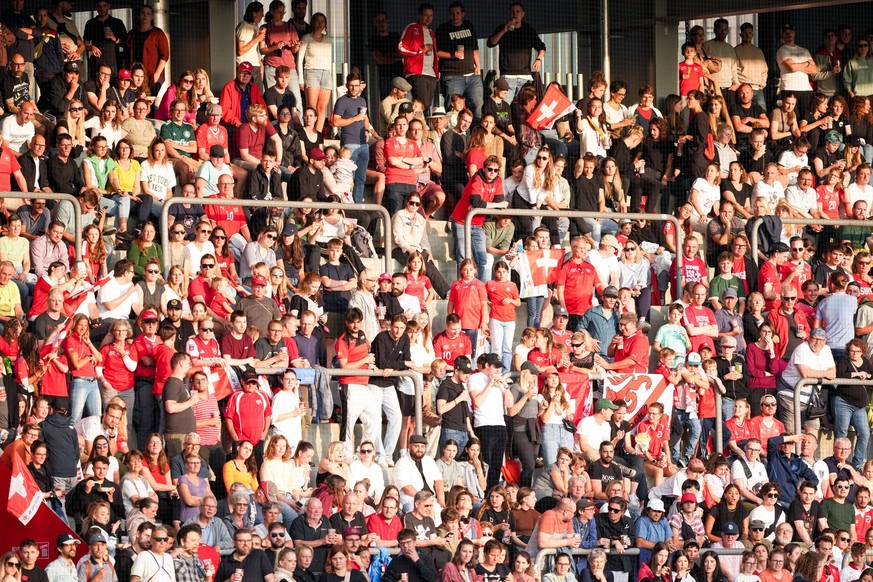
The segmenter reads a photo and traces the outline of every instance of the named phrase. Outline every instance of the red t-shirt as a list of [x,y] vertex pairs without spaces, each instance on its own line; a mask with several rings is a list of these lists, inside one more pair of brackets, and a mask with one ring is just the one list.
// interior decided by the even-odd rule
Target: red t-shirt
[[[697,326],[715,325],[717,323],[712,310],[704,306],[698,308],[690,304],[685,310],[684,319],[685,323]],[[692,344],[691,351],[699,351],[700,347],[705,346],[709,346],[715,353],[715,345],[712,337],[703,335],[691,336],[689,333],[689,338]]]
[[640,423],[637,433],[646,433],[650,436],[649,449],[649,453],[656,459],[660,459],[663,454],[663,445],[665,439],[669,439],[670,431],[669,417],[666,415],[662,415],[657,424],[653,424],[648,418]]
[[766,427],[762,422],[763,416],[755,416],[749,422],[749,429],[751,436],[758,439],[763,443],[767,443],[770,438],[784,434],[785,430],[784,424],[775,418],[772,418],[773,423],[771,427]]
[[680,96],[687,96],[691,90],[701,90],[701,79],[705,77],[705,73],[701,65],[697,63],[693,63],[689,64],[683,61],[678,64],[679,74],[679,84]]
[[[763,294],[767,283],[772,283],[772,292],[778,297],[780,296],[782,289],[781,277],[775,264],[768,260],[762,263],[759,269],[758,280],[758,290]],[[764,312],[779,308],[782,299],[770,300],[765,300]]]
[[[151,339],[147,338],[143,333],[135,338],[134,343],[139,357],[143,357],[147,356],[153,358],[155,349],[160,342],[158,335]],[[150,366],[144,366],[140,360],[133,375],[139,378],[155,379],[155,368],[154,364]],[[162,393],[153,391],[156,395]]]
[[490,318],[498,321],[507,322],[514,322],[516,319],[516,306],[511,304],[503,305],[502,300],[508,298],[514,300],[519,298],[519,292],[515,283],[511,281],[501,282],[491,280],[485,285],[488,298],[491,304]]
[[264,126],[256,129],[252,127],[251,123],[246,123],[241,126],[237,132],[238,149],[248,149],[248,153],[256,158],[260,159],[267,140],[277,133],[274,127],[270,123]]
[[621,373],[646,373],[648,368],[648,364],[650,348],[647,337],[638,329],[634,334],[629,337],[624,339],[622,347],[615,350],[614,355],[614,361],[618,362],[627,358],[633,360],[634,364],[629,367],[616,370],[612,370]]
[[46,277],[40,277],[35,285],[35,289],[32,298],[31,308],[28,314],[28,318],[33,318],[44,313],[47,309],[47,303],[48,295],[54,285],[48,281]]
[[[471,206],[471,197],[477,196],[487,203],[496,201],[497,197],[502,197],[504,193],[502,180],[498,177],[491,182],[488,182],[482,178],[481,174],[477,173],[473,177],[469,182],[465,188],[460,199],[454,209],[451,215],[452,220],[461,225],[465,223],[466,216]],[[486,215],[482,214],[473,217],[470,225],[479,227],[483,226],[486,219]]]
[[65,339],[64,351],[69,354],[76,353],[79,360],[85,362],[84,366],[78,369],[74,369],[70,365],[70,373],[72,377],[96,378],[96,371],[94,366],[89,359],[85,359],[91,354],[90,348],[78,335],[72,334]]
[[[103,357],[104,377],[112,386],[117,391],[125,391],[133,388],[134,380],[134,373],[128,370],[124,363],[122,354],[114,344],[105,345],[100,351]],[[129,357],[134,361],[138,361],[137,349],[132,340],[127,340],[126,345]]]
[[3,147],[0,151],[0,191],[18,191],[17,182],[16,183],[16,188],[12,189],[12,174],[20,170],[21,167],[15,155],[10,149]]
[[462,329],[475,330],[481,327],[483,316],[483,303],[487,298],[485,286],[479,279],[474,278],[469,281],[457,280],[452,284],[448,299],[453,302],[453,312],[460,316]]
[[67,374],[61,371],[55,363],[65,366],[70,365],[67,355],[61,355],[46,367],[46,371],[42,378],[40,385],[40,394],[44,396],[51,396],[68,397],[68,393]]
[[826,185],[821,185],[816,188],[818,196],[818,200],[822,208],[822,212],[825,216],[825,218],[837,220],[839,218],[841,191],[840,189],[835,189],[829,192]]
[[242,207],[229,204],[225,205],[207,205],[205,209],[208,218],[213,221],[220,224],[225,230],[226,235],[229,239],[234,235],[240,232],[241,228],[247,225],[247,220]]
[[419,299],[422,311],[426,311],[426,306],[425,299],[427,295],[427,290],[432,288],[432,284],[431,281],[427,275],[422,275],[416,276],[411,273],[406,274],[407,281],[406,294],[413,296]]
[[541,352],[539,349],[535,348],[528,352],[528,360],[534,363],[538,369],[542,370],[551,366],[557,366],[560,362],[562,358],[561,351],[557,348],[553,348],[549,353]]
[[381,540],[396,540],[399,533],[403,528],[402,520],[395,515],[390,522],[386,523],[384,518],[379,514],[371,514],[367,519],[366,523],[368,531],[378,535]]
[[271,415],[271,407],[269,399],[257,389],[254,393],[247,393],[242,391],[236,392],[230,396],[225,409],[225,417],[231,421],[239,439],[243,441],[248,441],[254,444],[260,442],[264,427]]
[[220,125],[213,128],[204,123],[199,126],[195,132],[197,145],[198,149],[205,149],[207,153],[207,157],[201,160],[208,163],[208,153],[212,145],[221,145],[227,152],[228,148],[228,134],[226,129]]
[[449,338],[444,330],[433,339],[433,345],[436,356],[442,358],[450,366],[454,366],[455,358],[462,355],[470,357],[472,353],[472,346],[469,338],[465,333],[460,333],[457,338],[453,339]]
[[[752,423],[749,419],[745,421],[742,426],[737,424],[736,418],[730,418],[725,422],[725,426],[729,429],[731,434],[730,441],[738,443],[745,441],[753,437],[752,427]],[[724,452],[725,456],[730,456],[732,453],[726,444]]]
[[564,286],[564,299],[566,308],[569,314],[581,315],[591,308],[594,290],[598,280],[596,270],[590,263],[583,261],[577,264],[574,260],[568,260],[562,265],[558,274],[557,285]]
[[[707,268],[705,263],[700,257],[696,257],[689,259],[683,255],[682,260],[682,276],[684,280],[684,284],[691,282],[702,282],[707,280]],[[677,271],[675,258],[670,268],[670,283],[673,297],[681,297],[683,291],[674,289]]]
[[737,276],[742,281],[744,286],[745,296],[748,297],[749,293],[749,285],[747,277],[745,262],[745,258],[741,256],[733,258],[733,274]]
[[206,281],[202,276],[197,276],[189,283],[189,292],[188,297],[189,303],[192,307],[194,302],[193,297],[202,296],[207,307],[211,305],[215,295],[215,291],[211,288],[211,284]]
[[556,345],[562,344],[565,345],[568,351],[571,350],[571,340],[573,333],[569,330],[564,330],[563,332],[559,332],[552,327],[550,330],[553,339],[553,343]]
[[465,157],[465,166],[475,165],[478,171],[484,167],[484,163],[487,158],[487,154],[483,150],[476,148],[472,148],[467,153]]
[[[370,346],[363,331],[359,331],[357,337],[351,336],[347,330],[339,337],[335,343],[335,351],[338,359],[346,359],[349,363],[360,360],[365,357],[369,352]],[[345,385],[349,384],[368,385],[368,377],[364,376],[359,377],[349,376],[345,376],[339,378],[339,383]],[[354,369],[368,369],[368,364],[360,364]]]
[[715,405],[714,385],[710,385],[710,388],[704,390],[698,387],[698,417],[702,419],[714,419],[716,415]]
[[154,392],[162,393],[167,380],[172,372],[171,360],[176,351],[173,347],[168,346],[160,342],[154,349],[153,356],[155,360],[155,381]]
[[[799,297],[802,297],[802,293],[801,288],[803,283],[808,280],[812,279],[812,270],[808,263],[804,262],[802,270],[800,275],[794,279],[791,285],[795,290]],[[797,266],[797,263],[789,260],[785,262],[779,270],[781,281],[787,279]]]
[[[405,137],[405,143],[402,143],[398,138],[394,137],[386,140],[384,147],[386,160],[392,157],[409,159],[414,158],[421,157],[421,152],[414,140]],[[387,184],[398,183],[414,185],[417,179],[414,170],[408,167],[408,165],[394,166],[389,163],[386,167],[385,176]]]

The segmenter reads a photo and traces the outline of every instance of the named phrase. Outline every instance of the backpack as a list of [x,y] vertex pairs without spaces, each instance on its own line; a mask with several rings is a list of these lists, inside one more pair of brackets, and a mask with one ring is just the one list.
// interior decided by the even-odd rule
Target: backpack
[[364,228],[356,224],[350,236],[351,247],[354,249],[361,258],[376,258],[376,253],[372,236]]

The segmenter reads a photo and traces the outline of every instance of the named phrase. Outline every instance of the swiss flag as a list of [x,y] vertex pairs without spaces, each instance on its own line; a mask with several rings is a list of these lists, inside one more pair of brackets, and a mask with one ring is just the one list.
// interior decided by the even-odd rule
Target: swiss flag
[[68,336],[71,329],[73,320],[72,317],[68,317],[68,320],[62,329],[58,331],[51,340],[46,342],[40,350],[40,357],[44,360],[52,353],[57,353],[64,340]]
[[588,375],[571,372],[559,373],[562,382],[565,386],[567,397],[571,405],[570,410],[574,412],[573,423],[578,425],[581,420],[586,417],[591,416],[593,407],[591,385]]
[[560,265],[564,255],[564,249],[548,249],[533,251],[526,251],[520,255],[517,267],[521,284],[520,293],[521,298],[528,298],[532,288],[538,286],[556,282]]
[[527,123],[536,130],[551,129],[556,121],[560,118],[576,110],[576,107],[572,103],[555,84],[551,84],[548,88],[543,98],[531,113],[527,119]]
[[87,298],[89,293],[93,293],[95,296],[100,289],[113,278],[109,276],[100,280],[96,283],[88,286],[73,294],[64,298],[64,312],[66,316],[72,318],[83,301]]
[[42,493],[36,484],[30,472],[27,468],[21,456],[13,453],[11,477],[9,487],[7,510],[18,519],[23,525],[27,525],[35,515],[42,502]]

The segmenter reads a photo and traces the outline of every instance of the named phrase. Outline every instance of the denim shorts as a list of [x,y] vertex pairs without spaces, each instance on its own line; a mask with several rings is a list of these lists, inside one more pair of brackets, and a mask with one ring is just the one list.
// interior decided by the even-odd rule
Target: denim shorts
[[329,90],[333,90],[333,83],[330,72],[329,70],[317,69],[306,69],[304,72],[304,87],[308,89],[315,88]]

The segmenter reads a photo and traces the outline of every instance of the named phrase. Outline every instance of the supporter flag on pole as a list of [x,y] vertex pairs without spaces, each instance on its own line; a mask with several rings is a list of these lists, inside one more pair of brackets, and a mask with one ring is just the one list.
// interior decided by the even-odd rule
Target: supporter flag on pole
[[68,335],[72,327],[72,317],[68,317],[66,324],[51,338],[43,345],[40,351],[40,358],[45,359],[50,354],[58,351],[63,342]]
[[64,312],[67,317],[73,317],[84,300],[88,298],[88,294],[92,293],[96,296],[97,292],[106,284],[110,281],[111,277],[107,277],[100,280],[96,283],[66,297],[64,301]]
[[551,84],[548,88],[543,98],[531,113],[527,119],[527,123],[535,130],[551,129],[556,121],[562,117],[571,113],[576,110],[575,106],[564,94],[557,85]]
[[521,281],[520,296],[523,299],[530,297],[534,287],[556,282],[558,275],[558,270],[564,255],[564,249],[545,249],[547,250],[526,251],[519,256],[519,260],[516,267]]
[[7,510],[19,520],[23,525],[27,525],[35,515],[42,502],[42,493],[36,484],[22,457],[16,453],[12,453],[12,469],[8,495]]

